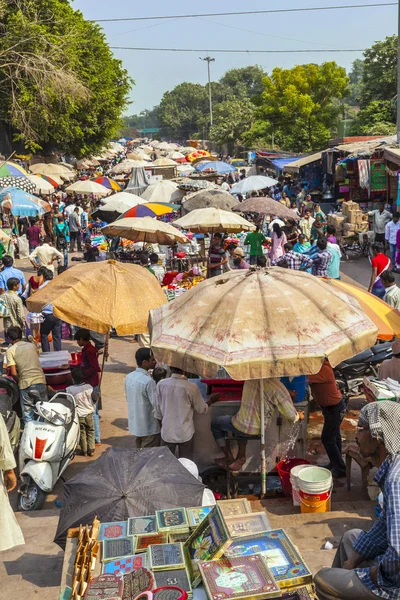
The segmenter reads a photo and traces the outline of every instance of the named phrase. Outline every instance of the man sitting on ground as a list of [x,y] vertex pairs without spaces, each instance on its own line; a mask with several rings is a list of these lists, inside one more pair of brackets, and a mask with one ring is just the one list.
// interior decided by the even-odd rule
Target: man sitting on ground
[[395,600],[399,599],[400,580],[400,405],[390,401],[381,401],[368,404],[361,409],[357,430],[357,441],[362,457],[371,461],[374,466],[378,467],[374,480],[383,492],[383,511],[368,532],[355,529],[347,531],[341,541],[331,568],[323,568],[314,577],[319,600],[376,600],[380,598]]
[[309,258],[303,254],[294,252],[292,244],[286,243],[284,246],[285,253],[277,259],[273,260],[271,264],[275,266],[285,267],[294,270],[303,270],[311,267],[313,263],[312,259]]

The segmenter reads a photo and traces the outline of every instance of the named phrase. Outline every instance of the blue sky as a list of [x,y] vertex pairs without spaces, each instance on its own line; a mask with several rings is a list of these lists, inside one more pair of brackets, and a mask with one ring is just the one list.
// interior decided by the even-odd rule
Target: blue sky
[[[367,48],[377,41],[396,32],[397,14],[395,6],[331,11],[320,11],[302,13],[213,17],[155,21],[102,23],[110,46],[169,47],[183,48],[226,49],[231,48],[257,50],[266,49]],[[164,92],[184,81],[207,83],[206,63],[199,60],[199,56],[207,57],[207,53],[189,53],[145,52],[125,50],[114,50],[115,55],[122,60],[125,67],[136,83],[131,92],[132,103],[126,111],[129,115],[158,104]],[[277,4],[275,0],[222,0],[218,1],[204,0],[200,3],[180,0],[167,1],[155,0],[148,3],[125,0],[74,0],[73,8],[81,10],[87,19],[115,18],[214,12],[236,11],[335,5],[335,0],[283,0]],[[354,58],[361,57],[361,53],[258,54],[249,52],[245,54],[214,54],[216,61],[212,65],[212,78],[217,81],[228,69],[260,63],[268,72],[276,66],[287,68],[307,62],[320,63],[332,59],[349,69]],[[368,3],[372,0],[341,0],[339,4]]]

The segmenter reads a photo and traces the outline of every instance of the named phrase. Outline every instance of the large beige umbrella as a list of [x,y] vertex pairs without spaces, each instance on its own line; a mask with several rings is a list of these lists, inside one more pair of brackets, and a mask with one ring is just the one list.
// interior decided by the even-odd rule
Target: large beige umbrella
[[141,197],[147,202],[164,203],[175,203],[180,201],[184,195],[182,191],[178,188],[177,184],[168,180],[162,180],[162,181],[149,185],[143,193]]
[[166,302],[166,298],[156,278],[145,269],[137,265],[121,263],[114,261],[105,261],[97,263],[83,263],[72,267],[53,280],[46,286],[37,292],[27,301],[29,310],[33,312],[39,312],[48,304],[52,304],[54,315],[69,323],[106,334],[114,327],[119,335],[123,335],[148,332],[148,320],[149,310],[160,306]]
[[177,166],[177,163],[173,160],[168,158],[163,157],[156,159],[153,163],[153,165],[156,167],[170,167]]
[[88,194],[92,194],[96,196],[105,196],[110,194],[110,190],[104,186],[94,181],[88,180],[80,180],[68,186],[65,190],[67,193]]
[[138,242],[151,243],[157,243],[163,245],[172,245],[176,242],[183,243],[187,243],[188,239],[174,227],[168,224],[151,217],[144,217],[140,218],[126,218],[120,219],[102,228],[102,232],[107,235],[113,236],[117,236]]
[[299,218],[293,210],[288,208],[283,204],[269,197],[252,197],[235,205],[232,210],[236,212],[245,213],[257,213],[263,215],[268,215],[274,217],[278,217],[282,219],[292,218],[293,219],[298,220]]
[[260,379],[262,491],[265,495],[266,479],[264,393],[263,378],[317,374],[326,356],[332,366],[372,346],[376,340],[378,329],[365,314],[355,299],[327,285],[323,280],[304,272],[274,267],[268,269],[238,270],[206,280],[169,304],[150,312],[149,328],[151,333],[151,345],[157,360],[186,371],[209,377],[215,376],[219,367],[223,366],[234,380]]
[[59,163],[37,163],[29,167],[30,171],[34,174],[39,174],[51,176],[55,175],[67,180],[71,180],[75,178],[75,173],[68,168],[63,165]]
[[28,179],[33,183],[35,184],[36,188],[35,193],[38,194],[48,194],[46,195],[52,194],[56,191],[54,187],[51,183],[40,177],[36,175],[28,175]]
[[229,212],[237,203],[236,199],[226,191],[219,189],[201,189],[185,196],[183,203],[183,215],[197,209],[204,208],[218,208]]
[[205,208],[194,210],[177,220],[173,224],[174,226],[194,232],[205,233],[228,232],[232,233],[244,231],[252,231],[256,229],[255,225],[238,215],[230,212],[215,208]]
[[146,161],[140,160],[127,160],[122,161],[111,169],[111,173],[114,174],[129,173],[132,169],[141,167],[145,167],[149,165]]

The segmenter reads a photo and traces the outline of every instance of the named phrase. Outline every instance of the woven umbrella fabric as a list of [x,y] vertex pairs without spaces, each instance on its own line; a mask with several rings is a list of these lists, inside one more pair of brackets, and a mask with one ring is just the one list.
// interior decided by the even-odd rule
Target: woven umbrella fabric
[[356,300],[326,285],[324,281],[312,275],[298,271],[274,267],[267,269],[257,269],[235,271],[206,280],[168,304],[150,313],[151,346],[158,361],[203,376],[213,377],[221,365],[234,380],[244,380],[318,373],[326,356],[333,366],[372,346],[376,342],[377,328],[365,314]]
[[140,218],[127,218],[119,219],[112,223],[102,228],[102,232],[106,235],[117,236],[138,242],[155,243],[163,245],[172,245],[176,242],[187,243],[188,241],[185,235],[181,233],[178,229],[169,224],[148,216]]
[[209,208],[211,207],[221,209],[225,211],[231,211],[234,206],[236,206],[237,202],[235,198],[227,192],[217,189],[209,189],[205,190],[200,190],[186,196],[182,204],[183,215],[197,209]]
[[30,179],[26,177],[7,176],[0,178],[0,189],[13,187],[21,189],[28,193],[36,193],[36,185],[30,181]]
[[193,232],[204,233],[213,232],[211,233],[222,232],[238,233],[242,231],[252,231],[256,229],[255,225],[238,215],[234,213],[222,210],[218,208],[201,208],[203,209],[194,210],[183,217],[174,221],[173,225]]
[[18,164],[11,161],[4,162],[0,161],[0,178],[7,177],[16,177],[23,178],[28,176],[27,171],[23,167]]
[[81,264],[72,267],[53,280],[46,286],[37,292],[27,301],[29,310],[33,312],[41,312],[42,308],[48,304],[52,304],[55,316],[71,324],[106,334],[114,327],[119,335],[147,333],[149,310],[162,306],[167,300],[156,278],[147,270],[137,265],[112,261],[105,262]]
[[291,219],[299,220],[299,218],[295,212],[279,202],[269,197],[253,197],[236,204],[235,205],[232,210],[236,212],[245,213],[257,213],[262,215],[266,215],[278,217],[282,219],[293,218]]

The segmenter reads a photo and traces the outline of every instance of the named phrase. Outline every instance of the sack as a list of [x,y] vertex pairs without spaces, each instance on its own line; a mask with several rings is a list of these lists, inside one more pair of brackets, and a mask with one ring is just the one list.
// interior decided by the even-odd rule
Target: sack
[[0,318],[3,318],[11,316],[8,308],[4,300],[0,296]]
[[67,226],[65,223],[63,231],[61,231],[57,228],[56,230],[57,234],[57,248],[60,252],[61,251],[65,250],[67,247],[67,243],[66,234]]

